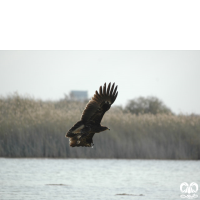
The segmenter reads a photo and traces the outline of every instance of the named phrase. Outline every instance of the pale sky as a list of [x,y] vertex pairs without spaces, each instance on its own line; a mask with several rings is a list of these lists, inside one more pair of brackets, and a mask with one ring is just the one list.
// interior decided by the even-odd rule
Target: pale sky
[[72,90],[87,90],[90,98],[94,94],[95,90],[98,90],[99,86],[105,83],[114,82],[118,85],[118,97],[114,105],[125,105],[131,99],[139,97],[155,96],[164,102],[164,104],[176,113],[190,114],[193,113],[200,114],[200,51],[0,51],[0,95],[4,97],[17,91],[21,95],[29,95],[37,99],[48,100],[57,100],[64,98],[64,94],[68,94]]

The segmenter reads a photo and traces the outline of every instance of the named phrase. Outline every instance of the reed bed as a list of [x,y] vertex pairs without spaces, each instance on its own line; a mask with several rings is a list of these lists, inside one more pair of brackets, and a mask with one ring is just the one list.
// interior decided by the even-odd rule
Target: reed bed
[[77,147],[73,148],[69,147],[68,140],[64,134],[78,121],[85,106],[85,103],[66,100],[54,101],[41,101],[28,96],[25,97],[15,94],[10,96],[0,98],[0,157],[40,157],[63,158],[106,158],[163,159],[200,159],[200,116],[194,115],[183,115],[161,114],[154,115],[150,114],[136,115],[126,112],[120,107],[114,106],[107,112],[102,121],[102,124],[109,127],[112,131],[106,131],[99,134],[95,134],[94,139],[95,148]]

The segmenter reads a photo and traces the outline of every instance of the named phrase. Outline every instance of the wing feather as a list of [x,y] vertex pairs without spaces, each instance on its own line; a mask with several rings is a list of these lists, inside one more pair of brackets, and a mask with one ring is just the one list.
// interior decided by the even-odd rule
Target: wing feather
[[115,101],[116,97],[117,99],[118,93],[118,91],[114,97],[114,101]]
[[112,96],[112,94],[114,87],[115,83],[114,82],[111,88],[110,94],[108,95]]
[[66,137],[72,137],[77,136],[77,134],[81,133],[81,129],[85,126],[84,125],[82,121],[78,121],[75,125],[74,123],[74,126],[70,129],[69,130],[66,134]]
[[102,98],[101,97],[97,91],[94,93],[96,93],[93,98],[98,100],[98,99]]
[[106,84],[105,82],[103,89],[103,95],[106,96]]
[[101,97],[102,95],[102,86],[100,86],[99,91]]
[[107,95],[109,95],[110,89],[110,87],[111,83],[109,83],[107,90]]
[[116,97],[115,96],[117,95],[116,90],[117,92],[117,87],[116,85],[114,92],[112,94],[112,98],[111,96],[113,103],[115,101]]
[[90,100],[86,106],[86,107],[82,114],[81,119],[84,123],[88,123],[91,121],[95,122],[96,123],[100,123],[101,120],[105,112],[110,109],[111,106],[114,102],[118,94],[117,89],[117,85],[115,88],[115,84],[114,82],[111,88],[111,92],[110,89],[111,83],[108,84],[108,87],[106,91],[106,82],[103,87],[103,89],[100,85],[99,92],[98,94],[97,90],[94,95],[91,100]]

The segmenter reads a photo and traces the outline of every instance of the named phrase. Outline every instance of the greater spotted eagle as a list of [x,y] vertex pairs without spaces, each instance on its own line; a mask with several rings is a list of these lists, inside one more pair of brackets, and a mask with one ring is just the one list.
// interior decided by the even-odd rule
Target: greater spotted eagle
[[115,100],[118,94],[117,89],[117,85],[115,88],[115,82],[111,87],[111,83],[109,83],[107,89],[106,86],[106,82],[103,87],[103,89],[100,85],[99,92],[98,94],[97,90],[94,95],[90,101],[89,101],[84,110],[81,117],[81,120],[76,123],[66,134],[66,137],[70,138],[69,139],[69,145],[72,147],[78,146],[77,147],[83,146],[86,147],[92,147],[94,146],[93,141],[93,137],[95,133],[98,133],[106,130],[110,130],[109,128],[105,126],[101,126],[101,121],[106,111],[108,111]]

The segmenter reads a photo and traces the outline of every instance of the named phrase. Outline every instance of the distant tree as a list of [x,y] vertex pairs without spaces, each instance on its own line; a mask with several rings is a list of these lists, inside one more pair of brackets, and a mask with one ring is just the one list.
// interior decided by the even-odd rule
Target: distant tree
[[165,106],[163,102],[156,97],[151,96],[146,98],[142,97],[136,98],[132,100],[129,100],[129,101],[125,107],[125,110],[137,115],[140,114],[150,113],[153,114],[159,114],[163,113],[168,114],[172,114],[172,112],[169,108]]

